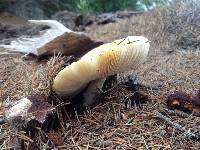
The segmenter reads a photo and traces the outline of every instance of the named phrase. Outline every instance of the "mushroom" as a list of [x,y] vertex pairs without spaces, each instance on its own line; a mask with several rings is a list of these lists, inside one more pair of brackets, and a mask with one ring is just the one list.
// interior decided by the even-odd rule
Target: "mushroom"
[[93,49],[87,53],[76,62],[74,62],[70,65],[66,67],[58,73],[53,82],[52,88],[58,95],[65,96],[73,96],[77,94],[88,85],[89,82],[91,82],[89,86],[84,95],[84,102],[86,106],[94,102],[93,98],[95,94],[94,94],[97,89],[102,87],[105,78],[108,76],[127,71],[137,68],[145,59],[148,54],[150,43],[148,39],[144,37],[140,36],[128,36],[127,38],[116,40],[113,42],[105,44]]

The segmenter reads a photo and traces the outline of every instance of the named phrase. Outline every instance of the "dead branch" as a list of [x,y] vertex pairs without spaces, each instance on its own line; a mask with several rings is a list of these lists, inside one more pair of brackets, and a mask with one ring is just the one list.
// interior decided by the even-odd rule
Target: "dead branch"
[[176,129],[182,132],[183,132],[184,135],[188,138],[194,138],[198,140],[199,140],[199,137],[195,134],[190,131],[190,129],[187,129],[181,125],[172,121],[170,118],[164,115],[157,111],[153,112],[157,115],[156,116],[168,123],[168,124],[172,126]]

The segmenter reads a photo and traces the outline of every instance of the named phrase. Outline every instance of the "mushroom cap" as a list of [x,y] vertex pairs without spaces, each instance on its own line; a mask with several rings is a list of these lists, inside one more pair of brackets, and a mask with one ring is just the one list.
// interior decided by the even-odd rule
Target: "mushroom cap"
[[127,71],[134,69],[143,62],[148,54],[150,43],[148,39],[144,37],[140,36],[128,36],[127,38],[116,40],[110,43],[104,44],[92,50],[87,53],[79,60],[66,67],[58,73],[53,82],[53,89],[57,94],[65,96],[73,95],[77,93],[87,85],[91,81],[109,76],[115,74]]

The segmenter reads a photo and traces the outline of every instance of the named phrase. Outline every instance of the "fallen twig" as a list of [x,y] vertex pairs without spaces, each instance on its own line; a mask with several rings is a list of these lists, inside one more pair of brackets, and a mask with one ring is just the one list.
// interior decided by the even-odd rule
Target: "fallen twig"
[[156,116],[165,121],[169,124],[171,125],[176,129],[182,132],[183,132],[184,135],[189,138],[194,138],[198,140],[200,140],[200,138],[195,134],[190,131],[190,129],[187,129],[181,125],[172,121],[171,119],[157,111],[153,112],[157,115]]
[[187,113],[177,110],[172,110],[165,108],[167,109],[163,109],[170,114],[172,114],[182,117],[187,118],[191,115],[188,115]]

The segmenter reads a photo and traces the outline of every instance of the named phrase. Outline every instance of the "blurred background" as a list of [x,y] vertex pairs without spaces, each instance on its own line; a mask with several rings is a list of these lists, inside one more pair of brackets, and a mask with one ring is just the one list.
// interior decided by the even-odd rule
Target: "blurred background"
[[127,10],[143,11],[147,11],[155,7],[156,6],[170,3],[171,0],[0,0],[0,12],[7,11],[16,15],[29,19],[43,19],[50,18],[57,13],[61,11],[66,10],[84,15],[92,15],[107,12],[113,12]]

